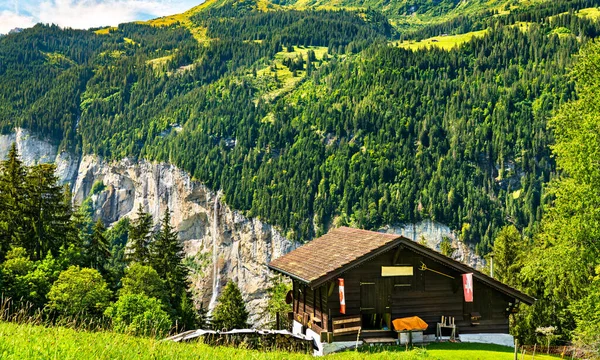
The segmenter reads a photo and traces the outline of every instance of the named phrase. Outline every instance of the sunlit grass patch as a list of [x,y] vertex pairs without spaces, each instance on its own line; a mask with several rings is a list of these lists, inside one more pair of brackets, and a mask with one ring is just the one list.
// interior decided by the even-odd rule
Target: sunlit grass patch
[[[328,47],[318,47],[314,46],[308,47],[302,47],[294,46],[292,51],[289,52],[285,49],[277,53],[272,61],[263,68],[257,70],[257,80],[262,82],[268,88],[264,89],[262,97],[266,100],[272,100],[281,95],[295,88],[298,83],[306,76],[306,69],[302,70],[297,70],[295,74],[286,66],[283,63],[285,59],[294,59],[301,55],[306,62],[308,57],[308,53],[311,49],[315,54],[315,58],[320,61],[328,51]],[[267,84],[260,78],[274,79]],[[316,62],[312,64],[318,69],[319,64]],[[279,84],[273,87],[275,81]]]
[[577,16],[584,17],[594,19],[599,19],[600,17],[600,9],[598,8],[585,8],[587,9],[582,9],[577,12]]
[[153,59],[149,60],[146,62],[148,65],[152,65],[155,68],[165,65],[167,62],[173,58],[173,54],[169,55]]
[[485,30],[475,31],[463,34],[455,35],[445,35],[433,37],[419,41],[409,40],[401,42],[394,42],[391,44],[402,48],[414,50],[434,47],[449,50],[469,41],[475,37],[483,37],[488,31],[486,28]]
[[107,35],[112,31],[116,31],[117,29],[117,27],[107,27],[105,28],[99,29],[93,32],[96,34],[99,35]]

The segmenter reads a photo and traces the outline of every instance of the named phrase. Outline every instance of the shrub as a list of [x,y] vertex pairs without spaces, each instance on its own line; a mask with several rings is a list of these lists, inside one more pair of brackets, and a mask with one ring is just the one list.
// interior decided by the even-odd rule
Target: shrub
[[49,303],[48,305],[49,309],[57,311],[60,315],[67,316],[79,316],[83,315],[88,316],[101,315],[109,304],[109,300],[111,296],[111,292],[107,287],[107,283],[96,269],[82,268],[76,266],[72,266],[60,273],[59,277],[52,286],[48,294]]
[[165,295],[166,293],[164,281],[160,277],[156,271],[150,266],[143,265],[139,263],[134,263],[125,270],[125,274],[122,280],[122,288],[118,291],[121,296],[129,294],[143,294],[150,298],[155,298],[161,300],[166,305],[168,305],[168,300]]
[[101,180],[94,182],[90,191],[90,194],[93,195],[97,194],[101,192],[105,189],[105,186],[102,180]]
[[163,310],[163,305],[159,299],[151,298],[143,294],[127,294],[120,296],[117,302],[105,310],[105,315],[111,318],[114,330],[119,332],[140,336],[165,337],[171,327],[171,319],[167,313]]

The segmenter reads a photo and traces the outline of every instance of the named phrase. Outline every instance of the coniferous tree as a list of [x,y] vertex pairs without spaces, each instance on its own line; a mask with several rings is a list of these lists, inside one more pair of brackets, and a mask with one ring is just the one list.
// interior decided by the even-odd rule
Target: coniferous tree
[[219,301],[214,310],[212,318],[212,321],[214,328],[219,330],[224,329],[232,330],[237,328],[238,329],[247,327],[248,313],[241,293],[237,285],[233,282],[229,281],[219,299]]
[[102,273],[104,273],[104,267],[110,258],[111,254],[109,250],[109,243],[105,236],[106,229],[101,219],[99,219],[94,225],[91,238],[86,250],[89,263],[89,266],[96,269]]
[[26,177],[26,200],[24,201],[25,209],[22,220],[27,226],[26,237],[23,242],[33,259],[43,259],[49,252],[58,257],[60,248],[64,245],[72,230],[71,223],[71,207],[64,199],[63,189],[58,183],[58,178],[55,173],[56,166],[52,164],[41,164],[31,167]]
[[183,263],[184,253],[182,244],[178,241],[178,234],[171,224],[171,218],[169,209],[167,208],[161,223],[161,227],[155,236],[150,248],[150,264],[164,281],[169,293],[171,304],[183,321],[184,313],[190,313],[185,308],[189,301],[187,292],[188,284],[188,271]]
[[137,212],[137,217],[131,224],[129,228],[129,235],[125,258],[129,263],[136,262],[143,264],[147,264],[149,260],[149,251],[148,247],[150,242],[151,237],[152,219],[151,215],[143,211],[141,203]]
[[18,151],[15,143],[13,143],[8,153],[7,159],[0,164],[0,259],[3,259],[11,245],[24,245],[26,230],[23,220],[24,202],[23,202],[25,186],[26,169],[19,157]]

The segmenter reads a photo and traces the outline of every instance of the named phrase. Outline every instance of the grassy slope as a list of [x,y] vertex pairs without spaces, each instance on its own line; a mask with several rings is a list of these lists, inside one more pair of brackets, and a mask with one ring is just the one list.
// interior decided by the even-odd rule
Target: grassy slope
[[471,40],[474,37],[482,37],[488,32],[487,28],[486,30],[476,31],[463,34],[444,36],[438,36],[422,40],[418,42],[414,41],[397,42],[393,44],[399,47],[415,50],[423,48],[438,47],[444,49],[449,50]]
[[[283,359],[296,360],[313,359],[313,356],[278,352],[262,352],[222,347],[210,347],[206,345],[194,343],[181,344],[134,337],[106,332],[90,333],[61,328],[48,328],[30,325],[19,325],[11,323],[0,323],[0,358],[7,360],[12,359],[211,359]],[[491,345],[442,343],[430,345],[427,349],[416,349],[406,353],[403,348],[365,348],[365,352],[350,351],[327,356],[327,359],[420,359],[493,360],[511,360],[513,355],[511,348]],[[557,359],[554,357],[536,355],[536,359],[541,360]]]
[[[306,75],[306,70],[298,71],[296,77],[294,77],[291,71],[285,66],[283,64],[284,59],[289,58],[293,59],[300,55],[306,61],[308,57],[308,51],[313,50],[317,59],[319,60],[323,58],[323,55],[327,53],[327,47],[301,47],[294,46],[294,51],[292,52],[282,51],[276,54],[275,59],[270,63],[278,69],[272,72],[272,66],[267,66],[257,71],[258,78],[273,77],[276,75],[282,85],[269,91],[266,91],[262,97],[266,100],[270,101],[281,95],[294,89],[298,84]],[[316,63],[314,65],[318,67]]]

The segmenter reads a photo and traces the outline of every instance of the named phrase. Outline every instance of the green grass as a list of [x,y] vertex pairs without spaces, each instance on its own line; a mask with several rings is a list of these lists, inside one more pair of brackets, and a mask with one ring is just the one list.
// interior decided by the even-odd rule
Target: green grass
[[[225,347],[214,347],[197,343],[175,343],[106,332],[87,332],[58,327],[51,328],[39,326],[0,322],[0,359],[6,360],[27,359],[179,359],[225,359],[229,360],[246,359],[266,360],[277,359],[302,360],[315,359],[310,355],[279,352],[265,352]],[[364,347],[357,351],[349,351],[326,356],[325,359],[366,359],[371,360],[388,359],[417,360],[425,359],[454,360],[509,360],[513,358],[513,349],[495,345],[447,343],[430,344],[426,348],[417,348],[408,352],[402,347]],[[556,360],[558,357],[536,354],[537,360]]]
[[[280,84],[278,87],[264,90],[262,98],[270,102],[277,97],[294,89],[299,82],[306,76],[306,71],[304,70],[297,71],[296,77],[286,66],[283,65],[283,61],[287,58],[291,58],[293,59],[300,55],[306,61],[308,57],[308,51],[311,50],[315,52],[315,56],[317,60],[323,59],[323,55],[327,53],[328,47],[323,47],[311,46],[303,47],[293,46],[294,52],[288,52],[285,50],[277,53],[273,61],[257,71],[257,78],[272,78],[276,75]],[[319,64],[315,62],[313,65],[318,68]]]
[[414,50],[426,48],[436,47],[449,50],[469,41],[475,37],[483,37],[488,31],[486,28],[485,30],[475,31],[467,33],[455,35],[439,36],[429,38],[418,42],[411,40],[400,42],[394,42],[392,45],[408,49]]
[[590,18],[596,20],[600,18],[600,9],[598,8],[585,8],[587,9],[582,9],[577,12],[577,15],[581,17],[585,17]]

